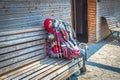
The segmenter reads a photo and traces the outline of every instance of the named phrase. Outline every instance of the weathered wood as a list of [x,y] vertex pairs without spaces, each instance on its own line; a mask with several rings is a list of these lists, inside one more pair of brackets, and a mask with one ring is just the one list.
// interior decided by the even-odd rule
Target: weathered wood
[[[14,29],[15,26],[16,28],[23,28],[28,26],[32,28],[33,25],[41,24],[42,27],[42,21],[45,21],[40,19],[38,20],[27,21],[27,22],[17,22],[17,23],[7,24],[5,25],[4,24],[0,27],[2,29],[2,28],[5,29],[5,28],[8,28],[9,29],[9,28],[12,28],[11,30]],[[12,27],[13,27],[13,28]]]
[[35,36],[26,38],[20,39],[9,41],[4,42],[0,43],[0,48],[4,47],[18,44],[27,42],[41,39],[45,39],[46,37],[46,35],[42,35],[40,36]]
[[[45,7],[49,8],[49,6],[50,4],[41,3],[41,1],[39,0],[40,1],[31,0],[33,1],[28,1],[25,3],[24,1],[24,3],[19,1],[17,2],[13,2],[13,1],[9,3],[9,2],[6,1],[2,2],[0,0],[0,9],[13,8],[34,8],[34,10],[37,6],[38,8],[41,7]],[[63,4],[57,3],[53,5],[57,7],[55,8],[60,8],[57,6],[63,5],[60,7],[65,7],[69,6],[69,3]],[[6,7],[4,7],[2,6],[6,5]],[[11,3],[11,4],[10,5],[10,3]],[[51,5],[52,5],[52,4],[51,3]]]
[[26,48],[32,47],[38,45],[46,43],[45,42],[45,40],[40,40],[40,39],[35,41],[23,43],[18,45],[13,45],[8,47],[0,48],[0,55],[5,53],[12,52],[18,50],[20,50]]
[[114,39],[114,37],[113,33],[116,32],[117,32],[117,39],[119,39],[120,29],[120,22],[118,22],[118,21],[115,17],[111,16],[103,16],[105,17],[101,17],[106,20],[107,24],[108,27],[113,37]]
[[82,60],[78,59],[77,60],[76,59],[74,63],[69,63],[71,64],[66,65],[63,67],[53,72],[47,76],[46,76],[40,80],[45,80],[49,79],[49,80],[56,76],[60,75],[61,73],[68,69],[76,64]]
[[66,70],[62,76],[62,77],[55,79],[52,80],[57,80],[62,79],[60,80],[65,80],[70,76],[80,69],[80,66],[79,68],[78,64],[77,64],[73,66],[67,70]]
[[[36,17],[41,17],[43,16],[38,14],[40,13],[29,13],[27,14],[16,14],[13,16],[14,15],[10,15],[0,16],[1,19],[0,22],[10,21],[10,20],[14,21],[15,20],[19,20],[20,19],[21,20],[28,19]],[[8,17],[9,17],[9,18],[8,19]]]
[[9,31],[5,32],[7,31],[3,32],[5,31],[0,32],[0,60],[0,75],[7,73],[12,70],[16,69],[25,65],[32,63],[45,57],[46,56],[45,43],[46,31],[45,33],[44,28],[29,28],[25,29],[21,29],[16,31],[11,30],[13,31]]
[[12,35],[0,37],[0,42],[5,41],[7,41],[17,39],[29,37],[35,36],[40,35],[38,36],[48,33],[45,31],[38,31],[36,32],[31,32],[19,34]]
[[[1,36],[3,36],[16,34],[24,33],[36,31],[44,30],[44,27],[37,26],[36,28],[34,25],[34,28],[27,28],[26,30],[26,27],[23,31],[23,29],[16,30],[8,31],[7,32],[5,31],[2,32],[1,30],[0,35]],[[37,27],[38,27],[38,28],[37,29]]]
[[70,61],[63,61],[63,62],[48,70],[47,70],[44,72],[35,76],[36,77],[34,77],[29,80],[36,80],[41,79],[41,78],[46,76],[47,75],[48,75],[57,70],[68,64]]
[[[0,62],[3,60],[10,59],[8,60],[13,59],[15,59],[13,58],[24,54],[30,54],[30,52],[32,52],[45,48],[45,45],[43,44],[40,45],[39,43],[39,45],[28,48],[23,49],[16,51],[4,54],[0,56]],[[6,64],[7,64],[7,63],[6,62]]]
[[[27,80],[31,77],[34,76],[34,75],[42,70],[43,70],[47,67],[52,65],[51,64],[55,63],[59,60],[53,60],[51,61],[52,60],[48,61],[47,62],[42,64],[42,65],[35,68],[35,67],[31,70],[30,71],[18,76],[12,79],[14,80],[18,79],[16,80],[20,79],[23,80],[21,79],[26,80]],[[49,61],[49,65],[48,63]]]
[[[21,79],[23,80],[27,80],[37,75],[38,75],[43,72],[50,69],[51,68],[56,66],[57,63],[57,65],[63,62],[65,60],[58,60],[60,61],[56,60],[58,61],[54,62],[50,65],[49,64],[51,63],[48,63],[49,66],[48,66],[44,68],[39,70],[33,74],[31,74],[31,75],[24,78]],[[45,64],[42,66],[47,65],[48,64],[46,64]]]
[[120,27],[115,27],[113,28],[109,29],[112,31],[120,32]]
[[14,64],[4,67],[0,69],[0,74],[2,74],[15,69],[23,66],[33,62],[39,60],[43,58],[45,58],[46,54],[44,53],[45,54],[37,55],[27,59],[20,62],[18,62]]
[[53,61],[54,59],[45,58],[39,61],[37,61],[33,63],[23,67],[12,72],[5,75],[0,78],[3,78],[9,80],[14,78],[17,77],[17,79],[20,75],[24,75],[24,73],[27,73],[32,70],[42,65],[43,64],[47,63],[49,61]]
[[[110,30],[112,30],[113,29],[114,31],[114,27],[116,32],[117,28],[116,30],[117,27],[119,29],[120,27],[120,25],[118,24],[120,24],[116,18],[112,16],[103,16],[105,17],[101,17],[105,19]],[[118,30],[118,31],[119,31],[119,30]]]
[[[39,13],[34,13],[20,14],[14,14],[14,16],[10,15],[8,15],[0,16],[1,20],[0,21],[1,22],[11,21],[13,24],[13,21],[17,20],[16,23],[17,21],[20,22],[20,21],[26,19],[24,20],[29,20],[33,18],[34,20],[34,18],[38,18],[44,16],[44,14],[42,14],[40,15],[41,12],[37,12]],[[65,15],[60,14],[63,15],[61,17],[65,16],[67,17],[69,16],[66,16],[68,14],[65,12],[63,12]],[[58,13],[56,13],[55,15],[56,17]],[[46,16],[49,16],[49,14],[46,14]],[[45,11],[44,13],[46,13]],[[64,8],[64,7],[63,6],[63,8]],[[69,10],[69,12],[70,12],[70,11]],[[8,19],[8,17],[9,17],[9,18]]]
[[[43,7],[39,7],[35,9],[33,8],[35,7],[31,8],[16,8],[4,9],[0,9],[1,14],[0,12],[0,14],[2,15],[5,14],[3,15],[16,14],[22,14],[31,13],[35,13],[36,10],[36,13],[45,12],[43,13],[48,13],[50,11],[58,12],[62,12],[63,8],[55,7],[54,4],[52,7],[48,7],[48,9],[44,9]],[[65,10],[69,10],[69,8],[68,7],[64,7]],[[8,10],[7,11],[7,12],[4,11]],[[59,8],[59,10],[57,9]]]
[[8,29],[15,30],[17,28],[26,28],[31,27],[31,28],[36,25],[41,25],[41,27],[43,27],[43,23],[45,19],[45,18],[50,17],[58,19],[65,19],[65,17],[69,19],[70,20],[66,20],[64,21],[70,22],[71,18],[70,16],[71,10],[70,4],[71,5],[69,0],[65,1],[67,0],[56,0],[52,1],[44,0],[35,1],[37,0],[26,1],[22,0],[24,1],[18,1],[20,0],[14,1],[7,1],[3,0],[1,1],[0,2],[0,25],[1,23],[0,29],[3,30],[7,31]]
[[22,56],[12,58],[4,61],[0,62],[0,68],[7,66],[11,64],[16,63],[20,61],[25,61],[23,60],[28,59],[34,56],[39,55],[46,52],[45,49],[39,50],[41,49],[37,50],[36,50],[32,52],[27,53],[24,55],[20,55]]
[[[84,67],[82,66],[82,62],[78,62],[80,63],[76,64],[73,66],[69,68],[59,75],[53,78],[52,80],[66,80],[66,79],[77,71],[81,69],[80,68]],[[79,65],[78,66],[78,64],[79,64]]]
[[[0,46],[0,68],[1,66],[0,73],[0,78],[7,80],[12,80],[12,79],[16,80],[21,79],[25,80],[28,79],[38,79],[47,76],[52,73],[53,73],[62,69],[64,69],[60,74],[64,72],[64,70],[68,70],[69,67],[64,67],[68,65],[69,66],[70,61],[64,61],[64,59],[54,59],[46,58],[45,42],[46,34],[45,30],[43,26],[43,21],[44,23],[45,18],[50,17],[57,19],[62,19],[68,21],[66,22],[70,22],[71,18],[70,20],[70,0],[45,0],[1,0],[3,1],[0,0]],[[42,25],[40,26],[34,26],[36,25]],[[3,31],[8,31],[6,32]]]

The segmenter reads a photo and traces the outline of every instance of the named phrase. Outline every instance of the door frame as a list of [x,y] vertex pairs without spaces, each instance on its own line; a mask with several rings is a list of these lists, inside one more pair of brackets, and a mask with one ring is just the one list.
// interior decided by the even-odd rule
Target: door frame
[[[76,11],[76,0],[71,0],[71,17],[72,25],[76,33],[76,16],[77,18]],[[86,24],[87,22],[86,26],[86,31],[87,29],[86,33],[87,37],[87,43],[88,41],[88,0],[85,1],[87,1],[86,4],[87,2],[86,9]]]

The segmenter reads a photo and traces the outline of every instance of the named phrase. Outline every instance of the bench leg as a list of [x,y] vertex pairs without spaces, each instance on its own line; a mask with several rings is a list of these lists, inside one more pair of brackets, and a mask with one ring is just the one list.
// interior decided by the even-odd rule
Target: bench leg
[[81,69],[80,70],[81,73],[85,73],[86,71],[85,60],[86,62],[86,55],[83,54],[83,64]]
[[81,66],[78,62],[79,67],[83,66],[82,67],[82,68],[75,73],[70,77],[66,80],[79,80],[78,77],[80,74],[85,74],[86,70],[86,68],[85,64],[86,58],[84,54],[82,60],[83,58],[82,63],[82,64]]
[[82,52],[82,66],[79,62],[78,65],[80,68],[81,66],[83,67],[79,69],[81,70],[79,70],[73,75],[77,76],[81,74],[85,74],[86,70],[85,62],[87,61],[87,55],[86,50]]
[[115,33],[111,31],[109,32],[111,33],[113,40],[115,38],[113,34]]
[[[119,36],[120,32],[113,31],[115,32],[110,31],[113,39],[115,39],[119,40]],[[117,37],[116,37],[112,34],[117,33]]]
[[119,41],[119,32],[117,32],[117,37]]
[[87,54],[86,50],[87,52],[86,48],[82,53],[83,59],[82,57],[83,61],[82,59],[83,63],[82,61],[83,64],[81,69],[80,70],[81,73],[87,72],[86,71],[85,61],[87,61]]

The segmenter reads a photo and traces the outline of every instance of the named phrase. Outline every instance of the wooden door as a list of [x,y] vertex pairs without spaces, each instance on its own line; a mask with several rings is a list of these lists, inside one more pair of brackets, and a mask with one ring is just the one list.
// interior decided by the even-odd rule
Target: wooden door
[[73,24],[75,27],[76,35],[78,40],[84,42],[88,42],[88,28],[87,21],[88,23],[87,17],[88,13],[87,15],[87,0],[73,0],[72,3],[73,9],[72,7],[73,13],[73,23],[75,24]]

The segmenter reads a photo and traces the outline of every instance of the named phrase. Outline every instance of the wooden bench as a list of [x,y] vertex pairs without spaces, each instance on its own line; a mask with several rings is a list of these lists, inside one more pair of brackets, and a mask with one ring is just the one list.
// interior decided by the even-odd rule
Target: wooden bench
[[30,28],[26,29],[20,29],[13,31],[6,31],[0,32],[0,80],[26,80],[30,79],[31,80],[39,80],[37,79],[44,80],[52,80],[50,79],[56,80],[60,80],[60,79],[64,80],[66,79],[77,71],[83,67],[83,58],[76,59],[74,62],[70,61],[70,60],[50,58],[47,56],[46,55],[45,44],[45,40],[47,32],[43,29],[45,28]]
[[118,22],[118,21],[115,17],[111,16],[103,16],[105,17],[101,17],[104,18],[106,20],[108,27],[110,31],[113,36],[114,37],[113,33],[116,32],[117,34],[117,38],[119,38],[120,28],[120,22]]

